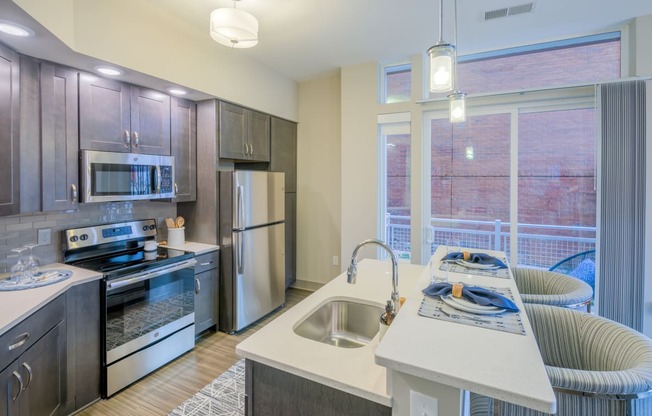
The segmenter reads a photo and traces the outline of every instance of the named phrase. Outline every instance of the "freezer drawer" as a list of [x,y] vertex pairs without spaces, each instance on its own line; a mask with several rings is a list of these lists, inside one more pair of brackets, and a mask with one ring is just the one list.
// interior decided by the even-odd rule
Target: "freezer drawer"
[[285,223],[279,223],[272,225],[233,233],[233,311],[233,326],[232,331],[238,331],[261,318],[283,304],[285,300]]

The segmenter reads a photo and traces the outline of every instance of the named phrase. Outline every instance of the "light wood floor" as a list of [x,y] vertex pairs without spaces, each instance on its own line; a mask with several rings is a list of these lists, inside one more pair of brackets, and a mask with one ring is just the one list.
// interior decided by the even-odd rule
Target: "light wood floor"
[[235,335],[230,335],[220,332],[209,332],[198,339],[194,349],[108,399],[97,402],[78,414],[86,416],[91,415],[136,415],[141,416],[166,415],[184,401],[193,395],[239,360],[235,352],[235,346],[265,325],[308,296],[310,292],[290,288],[286,293],[286,306],[252,326]]

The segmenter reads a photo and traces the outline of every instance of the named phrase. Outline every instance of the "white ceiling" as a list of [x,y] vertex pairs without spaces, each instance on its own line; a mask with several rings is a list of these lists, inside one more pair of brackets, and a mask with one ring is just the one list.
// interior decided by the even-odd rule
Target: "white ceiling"
[[[373,61],[392,63],[406,61],[409,56],[424,52],[438,40],[438,0],[242,0],[236,5],[259,19],[259,44],[254,48],[233,50],[232,53],[243,54],[297,81],[307,80],[341,67]],[[528,0],[458,0],[458,48],[460,55],[594,33],[620,27],[634,17],[652,14],[652,0],[535,0],[535,8],[531,13],[484,21],[484,12],[528,2]],[[171,14],[179,23],[179,27],[200,38],[210,39],[208,32],[208,17],[213,8],[233,7],[232,0],[139,0],[142,4],[151,3],[158,13]],[[444,40],[453,41],[453,0],[444,0]],[[22,11],[9,0],[0,0],[0,19],[9,18],[8,14]],[[208,54],[212,48],[226,48],[208,40],[204,45]],[[22,52],[21,45],[15,45],[6,37],[0,37],[0,41],[7,43]]]
[[[259,19],[259,44],[251,49],[233,51],[245,54],[298,81],[309,79],[328,71],[348,65],[372,61],[388,63],[406,60],[410,55],[423,52],[438,40],[438,0],[241,0],[236,6],[249,12]],[[652,0],[534,0],[535,8],[531,13],[484,21],[484,12],[529,2],[528,0],[458,0],[458,49],[460,54],[491,50],[597,32],[618,27],[632,18],[652,13]],[[208,15],[214,8],[234,6],[231,0],[158,0],[158,4],[190,23],[195,30],[208,36]],[[453,41],[453,0],[444,0],[444,40]]]

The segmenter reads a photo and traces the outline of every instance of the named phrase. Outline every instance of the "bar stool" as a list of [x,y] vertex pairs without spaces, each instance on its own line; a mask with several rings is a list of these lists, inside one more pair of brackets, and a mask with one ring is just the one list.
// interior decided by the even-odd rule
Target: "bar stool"
[[[599,416],[652,415],[652,341],[637,331],[605,318],[569,309],[545,305],[525,304],[525,310],[530,321],[552,386],[555,392],[558,416]],[[496,415],[540,416],[545,414],[509,403],[495,400]],[[472,394],[471,401],[477,401],[486,405],[486,397]],[[492,412],[495,406],[487,406]]]
[[591,301],[593,296],[593,291],[588,284],[574,277],[546,270],[522,267],[513,267],[511,270],[522,299],[524,303],[533,303],[564,307],[575,307],[582,306],[586,307],[587,312],[590,312]]

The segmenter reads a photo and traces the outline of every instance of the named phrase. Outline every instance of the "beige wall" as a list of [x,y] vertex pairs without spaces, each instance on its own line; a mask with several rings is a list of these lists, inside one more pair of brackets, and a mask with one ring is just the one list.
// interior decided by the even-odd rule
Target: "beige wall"
[[650,45],[650,39],[652,39],[652,15],[648,15],[635,19],[632,29],[635,47],[635,60],[635,67],[632,76],[652,76],[652,48]]
[[[247,57],[246,51],[230,49],[216,43],[208,35],[208,29],[199,32],[181,19],[165,13],[156,7],[156,2],[123,0],[100,1],[70,0],[52,2],[39,0],[14,0],[17,4],[76,52],[165,80],[277,116],[296,121],[298,117],[298,83]],[[57,60],[43,55],[45,59]]]
[[298,286],[312,288],[311,284],[325,284],[340,273],[340,267],[333,264],[333,256],[340,256],[341,202],[340,150],[341,138],[341,102],[340,89],[341,79],[339,71],[308,82],[301,83],[299,87],[299,99],[301,103],[299,114],[298,136],[297,231],[297,272]]

